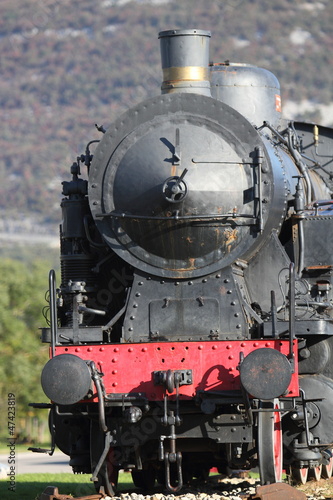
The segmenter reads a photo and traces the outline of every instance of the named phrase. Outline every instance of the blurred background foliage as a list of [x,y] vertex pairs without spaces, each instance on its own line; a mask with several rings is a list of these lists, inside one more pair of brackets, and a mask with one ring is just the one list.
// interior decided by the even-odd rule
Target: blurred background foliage
[[[30,402],[48,402],[40,386],[40,373],[48,358],[48,349],[46,345],[41,345],[38,332],[41,326],[47,326],[41,312],[46,305],[45,294],[47,286],[47,278],[49,263],[36,261],[30,264],[16,260],[3,258],[0,262],[0,402],[0,439],[9,438],[8,425],[15,424],[15,432],[20,440],[31,441],[31,419],[37,415],[42,421],[46,419],[46,413],[38,415],[33,409],[28,406]],[[8,393],[15,394],[15,420],[8,419]]]

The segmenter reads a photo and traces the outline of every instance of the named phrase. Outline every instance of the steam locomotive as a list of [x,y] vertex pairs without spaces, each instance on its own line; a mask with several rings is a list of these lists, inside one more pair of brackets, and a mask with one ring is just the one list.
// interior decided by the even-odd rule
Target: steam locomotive
[[[119,469],[131,470],[135,486],[150,489],[156,480],[175,492],[194,478],[206,478],[212,466],[224,474],[233,469],[259,467],[261,484],[281,481],[283,468],[303,483],[309,475],[330,477],[332,473],[333,419],[333,320],[332,305],[333,129],[307,123],[282,121],[279,82],[271,72],[248,64],[209,64],[209,32],[191,29],[162,31],[160,35],[163,76],[162,93],[129,109],[106,130],[100,126],[101,141],[92,141],[71,168],[71,180],[63,182],[62,221],[60,228],[61,254],[61,281],[58,288],[54,270],[49,275],[49,327],[42,329],[42,341],[50,344],[50,359],[42,371],[41,384],[51,403],[33,405],[50,409],[51,454],[56,444],[69,457],[74,473],[91,473],[97,491],[114,494]],[[87,172],[86,180],[81,174],[83,167]]]

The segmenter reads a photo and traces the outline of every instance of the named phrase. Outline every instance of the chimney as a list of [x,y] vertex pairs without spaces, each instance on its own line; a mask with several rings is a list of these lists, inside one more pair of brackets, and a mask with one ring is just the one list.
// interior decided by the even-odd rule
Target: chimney
[[209,31],[190,29],[188,30],[169,30],[160,32],[159,35],[161,51],[161,58],[163,74],[163,80],[161,88],[162,94],[171,93],[194,93],[211,96],[209,76],[209,39],[211,35]]

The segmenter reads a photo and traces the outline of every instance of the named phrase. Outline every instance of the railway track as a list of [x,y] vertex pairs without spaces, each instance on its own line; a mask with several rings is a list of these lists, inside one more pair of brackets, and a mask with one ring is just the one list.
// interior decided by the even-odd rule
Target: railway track
[[[139,494],[135,491],[125,493],[122,492],[111,500],[282,500],[306,500],[314,497],[310,496],[286,483],[278,483],[262,486],[258,485],[258,481],[245,479],[231,479],[219,483],[218,486],[211,483],[199,488],[186,489],[182,494],[176,495],[153,492],[147,495]],[[40,496],[40,500],[110,500],[112,498],[102,492],[86,496],[74,497],[59,493],[58,488],[53,486],[48,486]]]

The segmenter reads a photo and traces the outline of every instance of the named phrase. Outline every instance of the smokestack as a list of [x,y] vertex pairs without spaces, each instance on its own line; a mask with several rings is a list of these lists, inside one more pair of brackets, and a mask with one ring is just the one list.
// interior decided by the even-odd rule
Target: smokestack
[[211,35],[209,31],[191,29],[189,30],[173,30],[163,31],[159,33],[161,52],[161,58],[163,74],[162,90],[162,94],[183,92],[188,93],[194,93],[211,96],[209,76],[209,39]]

